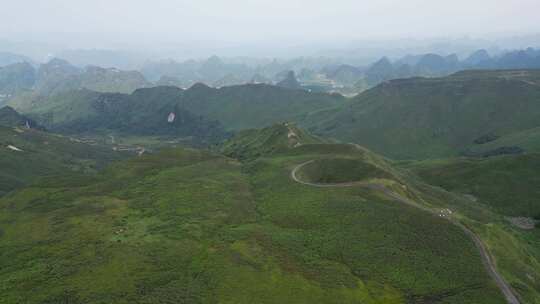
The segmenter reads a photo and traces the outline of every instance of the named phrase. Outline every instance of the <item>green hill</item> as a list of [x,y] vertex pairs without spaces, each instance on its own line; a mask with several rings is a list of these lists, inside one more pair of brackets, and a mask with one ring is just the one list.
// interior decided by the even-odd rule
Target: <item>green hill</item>
[[390,174],[379,168],[375,165],[362,160],[346,158],[327,158],[323,159],[320,159],[307,163],[298,170],[297,175],[301,180],[309,183],[322,184],[330,184],[349,183],[360,182],[374,178],[392,178]]
[[340,95],[333,95],[321,93],[312,93],[301,90],[294,90],[263,84],[253,84],[225,87],[218,89],[212,88],[199,84],[185,91],[182,106],[194,113],[220,121],[227,130],[237,130],[266,127],[276,123],[291,121],[297,121],[309,113],[318,110],[343,104],[346,99]]
[[45,181],[0,199],[1,255],[0,291],[5,302],[45,303],[49,302],[118,303],[208,302],[251,303],[422,303],[437,301],[448,303],[505,303],[503,298],[485,271],[473,243],[455,226],[443,219],[385,197],[378,190],[367,188],[313,188],[293,181],[290,177],[290,168],[309,159],[332,156],[355,158],[360,161],[377,157],[365,150],[349,145],[339,145],[305,144],[295,148],[244,163],[206,152],[184,149],[168,150],[116,164],[92,178]]
[[525,152],[540,152],[540,127],[534,127],[536,128],[529,129],[522,131],[515,132],[498,138],[492,141],[487,142],[482,144],[477,144],[472,146],[468,148],[468,152],[474,154],[480,154],[495,150],[504,147],[518,147],[522,148]]
[[540,177],[537,172],[540,167],[540,154],[534,153],[518,156],[504,156],[486,159],[470,159],[466,158],[439,160],[431,160],[415,163],[411,167],[417,174],[431,184],[439,186],[448,190],[470,195],[477,198],[480,202],[491,207],[497,212],[510,216],[540,217]]
[[[210,142],[227,136],[223,129],[230,131],[268,126],[276,123],[298,119],[310,112],[342,104],[346,100],[339,95],[317,94],[299,90],[291,90],[263,84],[253,84],[215,89],[198,83],[186,91],[175,87],[160,87],[140,89],[131,94],[102,94],[86,90],[71,91],[54,95],[50,97],[15,101],[13,106],[52,130],[63,132],[95,132],[99,130],[114,130],[126,133],[145,135],[162,134],[180,136],[191,136],[200,141]],[[168,117],[172,112],[176,117],[173,122],[168,122]]]
[[218,122],[212,121],[188,111],[179,105],[183,91],[169,86],[149,89],[140,89],[131,94],[99,93],[87,90],[70,91],[63,93],[22,106],[22,110],[49,129],[55,131],[69,134],[115,132],[125,135],[153,136],[158,135],[184,138],[195,143],[211,143],[225,138],[227,134]]
[[443,188],[453,193],[446,200],[449,209],[460,211],[469,218],[473,218],[485,224],[475,227],[496,261],[500,271],[521,296],[521,303],[536,303],[540,302],[538,282],[540,270],[540,228],[538,224],[540,219],[540,181],[537,170],[540,165],[540,157],[537,152],[524,155],[512,156],[501,156],[485,159],[471,159],[467,158],[431,160],[416,162],[405,162],[400,165],[410,170],[424,181],[438,187],[423,187],[424,191],[444,192]]
[[[510,223],[504,216],[534,216],[537,182],[534,170],[539,166],[537,154],[479,159],[458,159],[397,163],[357,145],[331,142],[314,136],[291,123],[278,123],[266,128],[241,131],[221,145],[219,152],[183,148],[169,149],[105,165],[126,156],[105,146],[85,144],[73,138],[20,128],[0,128],[0,278],[0,303],[379,303],[490,303],[506,303],[498,282],[486,269],[491,265],[522,303],[540,303],[540,229],[523,230]],[[186,91],[171,87],[138,90],[131,94],[103,94],[85,90],[74,91],[28,105],[30,112],[56,130],[67,132],[95,132],[106,130],[144,134],[190,134],[210,139],[213,133],[208,129],[199,135],[187,126],[207,126],[205,116],[187,106],[196,99],[206,104],[205,110],[213,109],[220,101],[238,106],[251,99],[231,98],[247,90],[279,92],[270,99],[277,107],[281,89],[265,86],[214,89],[198,85]],[[323,117],[335,111],[322,107],[308,115]],[[292,113],[275,118],[259,112],[270,121],[278,121]]]
[[514,71],[468,71],[441,78],[416,78],[396,80],[386,82],[361,94],[348,103],[339,108],[321,113],[312,113],[302,125],[309,126],[316,134],[336,138],[340,140],[357,142],[385,155],[396,158],[425,158],[450,156],[465,152],[473,147],[475,140],[489,134],[493,134],[502,138],[540,126],[540,87],[537,83],[540,72],[533,70]]
[[94,172],[103,167],[109,162],[125,158],[126,154],[114,151],[109,147],[85,144],[80,141],[31,129],[6,127],[0,126],[0,196],[14,189],[28,185],[44,177],[58,176],[84,172]]
[[253,129],[241,131],[236,135],[224,143],[221,148],[221,152],[228,156],[240,159],[253,159],[265,155],[269,155],[290,150],[291,149],[306,144],[323,143],[324,141],[298,128],[293,123],[283,123],[260,129]]
[[8,106],[0,108],[0,126],[9,127],[21,127],[37,129],[44,129],[34,121],[20,114],[12,108]]

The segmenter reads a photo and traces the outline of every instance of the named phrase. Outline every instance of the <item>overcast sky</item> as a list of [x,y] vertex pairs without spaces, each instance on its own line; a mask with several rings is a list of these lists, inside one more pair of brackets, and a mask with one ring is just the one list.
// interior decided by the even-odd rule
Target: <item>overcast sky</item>
[[31,39],[67,44],[71,47],[92,47],[101,48],[117,44],[185,43],[191,41],[203,41],[213,43],[243,43],[267,45],[291,42],[300,44],[375,39],[446,37],[457,37],[466,35],[477,38],[486,38],[505,35],[540,33],[540,0],[313,0],[0,0],[0,37],[23,41]]

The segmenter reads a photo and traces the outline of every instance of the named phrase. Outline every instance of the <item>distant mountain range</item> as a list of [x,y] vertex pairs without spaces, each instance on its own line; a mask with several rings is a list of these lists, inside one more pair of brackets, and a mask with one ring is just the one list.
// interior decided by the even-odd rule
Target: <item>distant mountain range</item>
[[[79,51],[61,53],[80,64],[74,65],[65,60],[55,58],[47,63],[39,65],[32,63],[26,57],[8,53],[0,53],[0,81],[0,94],[9,94],[22,89],[34,89],[38,95],[48,95],[73,89],[82,88],[103,92],[130,93],[139,88],[166,85],[188,88],[197,83],[204,83],[209,86],[220,87],[250,83],[278,84],[289,77],[289,84],[284,86],[322,92],[336,92],[348,95],[354,95],[387,80],[414,77],[435,77],[446,76],[461,70],[482,69],[527,69],[540,68],[540,50],[529,48],[524,50],[510,51],[493,57],[485,50],[478,50],[461,60],[454,54],[444,56],[433,53],[407,56],[393,60],[383,57],[369,66],[355,66],[335,59],[321,58],[300,58],[288,60],[232,60],[213,56],[204,60],[189,60],[182,62],[171,60],[147,62],[136,71],[126,71],[115,68],[103,68],[91,65],[83,68],[78,67],[81,63],[91,61],[102,62],[104,66],[111,66],[120,54],[113,52],[109,61],[105,60],[110,57],[108,52],[92,51]],[[118,60],[120,66],[129,66],[129,53],[125,61]],[[287,74],[294,71],[294,80]],[[20,62],[27,62],[23,68]]]
[[442,56],[435,54],[428,54],[417,56],[408,56],[392,62],[385,57],[375,63],[368,68],[365,73],[367,80],[370,85],[375,85],[384,81],[394,79],[420,76],[431,77],[444,76],[461,70],[480,69],[533,69],[540,68],[540,50],[530,49],[509,52],[497,57],[491,57],[486,50],[479,50],[473,53],[468,57],[460,61],[456,55]]
[[92,66],[81,69],[62,59],[53,59],[47,63],[42,64],[36,69],[27,62],[21,63],[17,63],[0,68],[0,91],[9,93],[13,93],[21,89],[34,90],[36,94],[47,96],[66,91],[83,88],[103,92],[121,92],[130,93],[138,88],[150,85],[139,72],[133,71],[123,71],[113,68],[108,69]]
[[0,51],[0,67],[16,63],[27,62],[31,63],[34,61],[28,57],[23,55],[11,53],[12,52],[4,52]]

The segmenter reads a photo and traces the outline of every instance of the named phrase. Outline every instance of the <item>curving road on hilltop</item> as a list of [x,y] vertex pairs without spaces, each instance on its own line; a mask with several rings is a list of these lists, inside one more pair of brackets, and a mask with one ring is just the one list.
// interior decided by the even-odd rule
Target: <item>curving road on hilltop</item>
[[[498,272],[489,253],[484,244],[478,235],[457,220],[449,216],[443,217],[461,229],[474,243],[480,254],[482,262],[486,270],[503,294],[508,304],[520,304],[520,303],[516,295],[510,286]],[[345,187],[360,186],[379,191],[391,198],[401,203],[414,207],[431,214],[436,217],[440,215],[439,211],[434,210],[421,205],[413,201],[394,192],[382,185],[364,182],[355,182],[328,184],[316,183],[302,181],[297,175],[298,171],[304,166],[316,161],[314,160],[310,160],[295,166],[291,171],[291,178],[296,182],[308,186],[323,188],[338,187]]]

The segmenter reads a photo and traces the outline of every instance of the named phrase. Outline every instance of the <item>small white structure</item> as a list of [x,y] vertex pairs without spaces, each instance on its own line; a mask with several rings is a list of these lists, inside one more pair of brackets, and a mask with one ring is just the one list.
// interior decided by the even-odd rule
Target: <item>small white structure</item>
[[24,151],[12,145],[8,145],[8,147],[7,145],[8,149],[19,152],[23,152]]
[[171,112],[168,116],[167,120],[169,124],[170,123],[171,123],[175,121],[175,117],[176,117],[175,113]]

